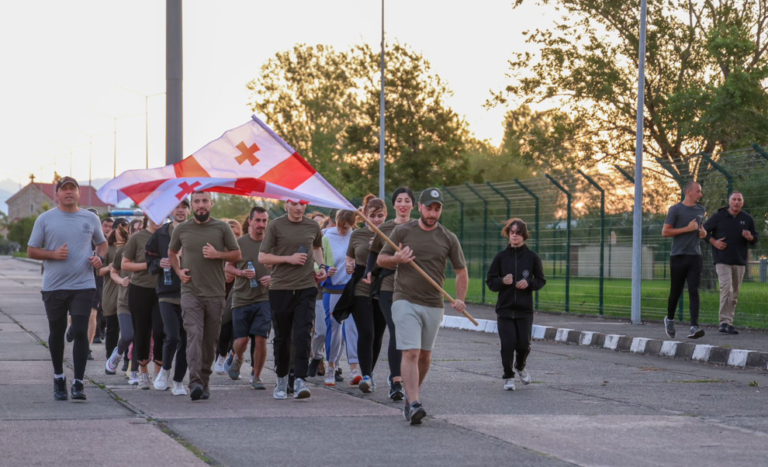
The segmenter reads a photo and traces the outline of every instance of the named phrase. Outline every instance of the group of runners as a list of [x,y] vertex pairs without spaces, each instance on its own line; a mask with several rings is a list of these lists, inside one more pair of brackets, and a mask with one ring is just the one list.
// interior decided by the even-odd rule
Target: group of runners
[[[209,192],[196,192],[178,204],[167,223],[157,224],[146,217],[139,222],[119,218],[106,220],[79,208],[79,184],[71,177],[63,177],[56,185],[57,207],[37,217],[29,243],[29,257],[44,260],[43,299],[50,327],[49,345],[54,371],[54,397],[58,400],[85,400],[84,381],[90,343],[87,329],[93,312],[99,308],[105,319],[105,372],[111,375],[122,371],[140,390],[170,390],[173,395],[188,395],[193,401],[210,399],[210,376],[215,372],[240,380],[244,361],[251,359],[251,387],[261,391],[273,386],[262,378],[269,336],[273,335],[275,374],[273,397],[277,399],[312,397],[306,379],[321,376],[324,386],[333,386],[345,380],[339,361],[346,352],[350,383],[366,394],[376,390],[375,373],[386,329],[389,398],[404,402],[403,415],[412,424],[420,424],[426,413],[419,390],[430,368],[432,351],[444,313],[444,298],[411,263],[415,263],[441,287],[449,260],[456,277],[456,297],[451,306],[464,313],[469,274],[458,238],[440,223],[444,196],[437,187],[424,190],[417,201],[412,190],[401,186],[391,196],[396,215],[389,221],[386,202],[369,194],[360,210],[372,225],[361,222],[357,212],[337,210],[329,218],[317,212],[307,216],[305,203],[285,201],[286,214],[271,220],[263,207],[253,207],[242,225],[210,217],[214,202]],[[513,391],[515,370],[524,384],[531,381],[524,367],[530,348],[533,311],[532,293],[546,284],[540,258],[524,245],[529,233],[522,219],[509,219],[502,232],[510,245],[496,256],[488,272],[487,285],[499,294],[498,311],[504,388]],[[68,395],[63,365],[65,338],[73,341],[74,380]],[[103,277],[103,287],[97,290],[95,277]],[[411,219],[413,209],[418,209],[419,219]],[[375,232],[375,228],[388,237],[391,243]]]

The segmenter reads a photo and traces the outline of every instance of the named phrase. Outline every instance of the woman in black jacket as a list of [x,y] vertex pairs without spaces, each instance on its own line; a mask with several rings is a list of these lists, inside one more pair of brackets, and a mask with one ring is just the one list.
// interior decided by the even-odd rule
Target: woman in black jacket
[[540,257],[526,246],[525,242],[529,236],[527,225],[521,219],[513,218],[507,221],[502,231],[502,236],[509,239],[509,245],[495,256],[488,272],[486,282],[490,290],[498,293],[496,308],[499,338],[501,342],[501,354],[505,383],[504,390],[515,390],[513,364],[524,384],[531,383],[531,377],[525,369],[526,360],[529,353],[533,321],[533,293],[543,288],[546,283]]

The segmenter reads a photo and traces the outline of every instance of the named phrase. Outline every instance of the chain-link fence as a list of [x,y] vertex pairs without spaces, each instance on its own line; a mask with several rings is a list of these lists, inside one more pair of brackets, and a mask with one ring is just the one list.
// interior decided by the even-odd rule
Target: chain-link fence
[[[531,234],[527,244],[542,257],[547,286],[537,294],[536,305],[538,310],[630,317],[634,189],[633,168],[605,167],[588,174],[580,170],[567,176],[545,176],[524,180],[444,187],[445,204],[441,222],[458,236],[462,243],[470,277],[468,302],[494,304],[496,297],[484,284],[485,274],[494,255],[506,246],[507,240],[499,235],[505,221],[512,217],[522,218],[528,225]],[[642,313],[644,319],[660,320],[666,313],[669,288],[669,258],[671,239],[662,237],[661,232],[668,207],[681,200],[681,187],[687,178],[695,178],[702,185],[704,196],[701,202],[707,209],[707,217],[726,205],[728,196],[734,189],[742,192],[746,202],[744,210],[754,217],[761,237],[757,245],[749,250],[749,264],[738,302],[736,326],[768,327],[768,313],[764,310],[768,299],[768,238],[765,234],[768,211],[768,155],[758,146],[748,150],[734,151],[713,156],[707,154],[691,157],[685,164],[673,165],[661,160],[656,167],[651,166],[645,183],[642,263]],[[719,286],[711,259],[711,246],[702,243],[705,267],[702,279],[700,322],[717,324],[719,313]],[[677,306],[678,318],[688,319],[687,292]],[[452,271],[448,271],[446,289],[453,293]]]

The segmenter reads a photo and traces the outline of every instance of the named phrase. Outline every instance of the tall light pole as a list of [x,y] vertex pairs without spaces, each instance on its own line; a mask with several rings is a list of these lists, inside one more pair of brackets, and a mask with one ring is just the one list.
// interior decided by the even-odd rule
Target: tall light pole
[[379,191],[379,198],[384,200],[385,194],[385,31],[384,0],[382,0],[382,9],[381,46],[381,74],[380,111],[380,162]]
[[642,270],[642,235],[643,213],[643,190],[642,169],[643,165],[644,97],[646,41],[647,6],[646,0],[641,0],[639,54],[638,85],[637,116],[636,145],[635,180],[635,190],[633,224],[633,248],[632,277],[631,314],[632,324],[641,324]]
[[114,127],[113,143],[114,147],[113,164],[113,178],[116,178],[117,150],[117,123],[118,119],[120,119],[140,115],[142,114],[134,114],[118,116],[111,115],[103,113],[98,111],[93,110],[91,111],[105,117],[113,119]]
[[88,207],[92,207],[92,151],[93,137],[105,135],[110,133],[92,134],[73,129],[69,130],[89,137],[89,180],[88,187],[89,185],[88,202]]
[[166,0],[166,164],[172,164],[183,160],[183,52],[182,15],[182,0]]
[[165,92],[152,94],[147,95],[118,85],[118,88],[123,90],[145,98],[145,140],[146,162],[146,168],[148,169],[149,165],[148,160],[149,156],[148,123],[148,102],[149,98],[158,96],[166,94]]

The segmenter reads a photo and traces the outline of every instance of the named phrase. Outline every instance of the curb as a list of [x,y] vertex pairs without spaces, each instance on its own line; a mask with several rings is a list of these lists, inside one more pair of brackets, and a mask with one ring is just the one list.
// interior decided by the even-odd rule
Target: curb
[[28,263],[39,265],[43,265],[43,261],[26,258],[12,258],[15,260]]
[[[749,350],[733,349],[705,344],[696,344],[678,341],[653,339],[587,331],[577,331],[572,329],[533,325],[532,340],[551,341],[566,344],[600,348],[617,351],[652,356],[689,360],[741,368],[768,370],[768,353]],[[444,316],[440,326],[441,328],[498,334],[497,321],[478,319],[479,326],[474,326],[466,317],[452,316]]]

